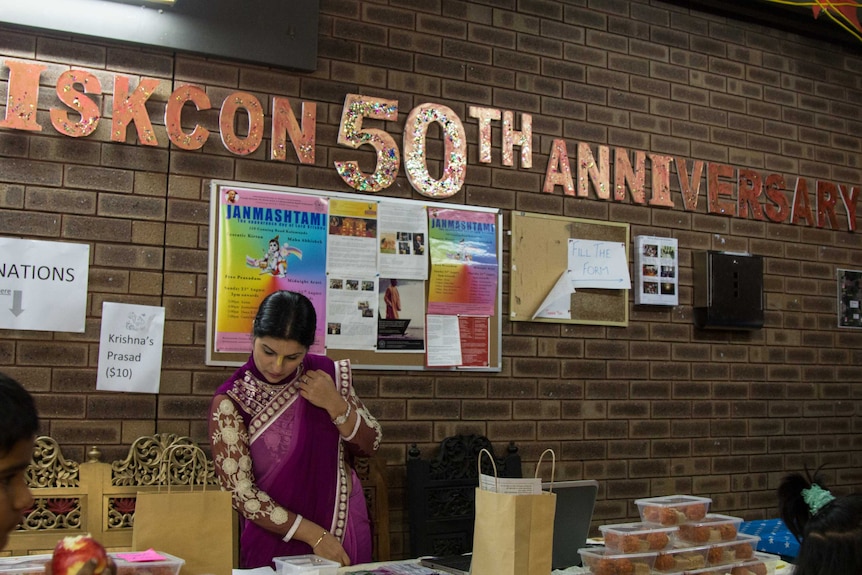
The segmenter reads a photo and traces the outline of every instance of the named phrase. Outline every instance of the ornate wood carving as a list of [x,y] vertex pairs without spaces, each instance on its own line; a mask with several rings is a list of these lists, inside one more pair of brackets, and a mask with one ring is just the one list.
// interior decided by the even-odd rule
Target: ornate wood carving
[[157,434],[138,438],[131,446],[126,459],[112,463],[112,485],[124,486],[189,485],[217,484],[213,462],[207,458],[202,449],[188,437],[171,434]]

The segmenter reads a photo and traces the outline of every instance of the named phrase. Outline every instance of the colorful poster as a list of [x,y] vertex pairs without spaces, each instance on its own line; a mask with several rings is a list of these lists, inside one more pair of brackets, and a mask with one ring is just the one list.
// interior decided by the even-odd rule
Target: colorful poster
[[497,236],[496,215],[490,212],[477,212],[453,209],[429,208],[429,246],[431,257],[431,267],[428,310],[428,314],[457,315],[475,315],[494,316],[498,284]]
[[275,191],[253,190],[222,186],[219,190],[219,209],[218,266],[215,351],[220,352],[250,352],[252,323],[260,302],[270,293],[284,289],[304,293],[312,302],[318,315],[316,341],[310,351],[324,354],[326,317],[326,280],[327,200],[319,197]]

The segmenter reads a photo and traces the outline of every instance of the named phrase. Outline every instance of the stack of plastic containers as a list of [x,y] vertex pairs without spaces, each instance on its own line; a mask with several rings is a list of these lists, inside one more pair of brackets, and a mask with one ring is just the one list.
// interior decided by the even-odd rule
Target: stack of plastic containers
[[774,575],[777,559],[754,552],[760,537],[738,533],[738,527],[743,519],[709,512],[711,499],[686,495],[674,495],[636,500],[642,522],[599,526],[604,538],[604,546],[580,549],[583,565],[594,575],[641,575],[660,574],[699,575]]

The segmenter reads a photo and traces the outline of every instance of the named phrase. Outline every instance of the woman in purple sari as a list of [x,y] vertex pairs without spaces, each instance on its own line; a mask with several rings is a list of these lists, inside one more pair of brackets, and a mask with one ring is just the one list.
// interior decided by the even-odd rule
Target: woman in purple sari
[[253,323],[253,350],[250,359],[218,388],[212,402],[210,432],[215,469],[223,488],[232,492],[234,506],[243,518],[239,560],[243,569],[272,565],[272,557],[313,554],[347,565],[371,561],[371,532],[363,490],[351,464],[354,457],[372,455],[380,445],[381,428],[353,391],[349,361],[334,362],[326,357],[307,353],[315,338],[316,318],[314,307],[304,295],[280,290],[264,298]]

